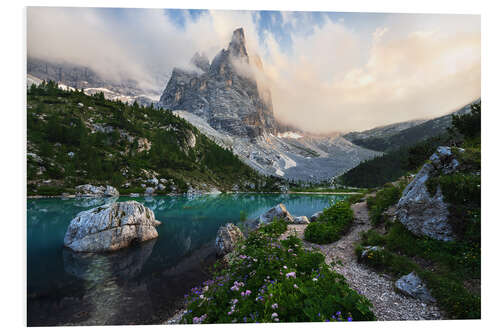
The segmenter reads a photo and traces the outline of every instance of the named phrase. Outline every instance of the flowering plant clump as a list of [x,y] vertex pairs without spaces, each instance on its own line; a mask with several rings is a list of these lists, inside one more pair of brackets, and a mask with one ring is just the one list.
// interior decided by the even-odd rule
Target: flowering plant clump
[[238,246],[225,268],[216,270],[214,279],[204,283],[203,287],[193,288],[190,294],[186,295],[187,309],[180,323],[239,323],[332,321],[349,321],[374,320],[375,316],[371,310],[372,304],[363,296],[350,289],[343,276],[333,271],[325,262],[321,253],[304,249],[301,240],[294,236],[280,241],[279,236],[286,228],[286,221],[274,221],[269,225],[251,232],[246,240]]

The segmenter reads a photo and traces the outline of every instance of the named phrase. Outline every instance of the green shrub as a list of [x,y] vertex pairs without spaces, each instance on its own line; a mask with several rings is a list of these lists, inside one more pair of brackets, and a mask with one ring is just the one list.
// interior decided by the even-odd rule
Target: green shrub
[[250,233],[248,237],[236,250],[226,269],[215,270],[213,279],[205,282],[202,286],[193,288],[190,294],[186,295],[187,311],[180,323],[220,323],[273,322],[348,321],[374,320],[375,316],[371,310],[372,306],[368,300],[350,288],[343,277],[329,268],[325,263],[323,254],[305,250],[301,240],[293,236],[279,242],[276,230],[280,230],[280,221],[274,221],[269,225]]
[[305,228],[304,236],[306,240],[314,243],[323,244],[334,242],[340,238],[349,228],[354,220],[353,212],[348,201],[343,200],[336,203],[330,207],[324,210],[322,214],[317,221],[311,223]]
[[[382,235],[373,230],[368,231],[362,234],[360,243],[355,250],[359,260],[377,270],[392,274],[396,279],[414,270],[426,282],[432,294],[437,300],[440,307],[452,318],[461,319],[480,318],[480,297],[472,293],[464,287],[464,280],[480,278],[481,271],[480,260],[480,247],[479,243],[453,242],[444,242],[424,237],[418,237],[409,232],[401,223],[395,223],[388,231],[386,235]],[[380,251],[373,251],[361,260],[361,254],[365,246],[377,246],[385,247]],[[415,258],[421,258],[431,265],[432,270],[421,266],[414,261]]]
[[353,195],[349,195],[347,199],[350,205],[363,201],[362,200],[365,196],[365,194],[357,194]]
[[387,184],[380,190],[376,194],[376,196],[367,198],[367,205],[369,209],[370,220],[373,225],[378,225],[384,221],[384,217],[383,214],[388,207],[397,203],[402,193],[402,189],[391,184]]

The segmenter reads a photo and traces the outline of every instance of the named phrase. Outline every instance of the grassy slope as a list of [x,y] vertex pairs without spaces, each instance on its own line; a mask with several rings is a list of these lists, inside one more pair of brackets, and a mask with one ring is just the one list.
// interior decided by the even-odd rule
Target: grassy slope
[[[222,190],[230,190],[233,185],[238,185],[241,190],[276,191],[279,180],[262,176],[243,163],[231,152],[220,147],[203,135],[192,125],[168,111],[133,105],[127,105],[117,101],[106,100],[102,95],[88,96],[80,92],[61,91],[53,83],[29,88],[27,100],[28,153],[35,153],[40,158],[29,156],[27,162],[29,195],[57,195],[63,192],[71,193],[74,186],[87,183],[98,184],[109,184],[118,188],[121,193],[145,191],[140,185],[155,175],[158,179],[163,178],[169,180],[165,193],[173,191],[183,192],[188,189],[188,183],[197,188],[206,183],[207,188],[214,186]],[[106,133],[90,131],[96,125],[108,127],[112,130]],[[140,143],[145,140],[152,144],[149,149]],[[196,139],[196,144],[191,148],[192,138]]]
[[460,162],[459,171],[451,175],[436,175],[427,181],[428,190],[432,193],[439,185],[449,206],[450,214],[449,219],[457,238],[453,243],[434,240],[427,237],[418,237],[409,232],[399,221],[392,222],[385,217],[383,211],[396,202],[397,187],[389,186],[377,192],[376,198],[371,199],[370,215],[374,224],[385,222],[386,234],[373,229],[363,234],[361,243],[357,248],[358,259],[364,246],[384,246],[383,250],[374,252],[362,261],[380,271],[391,274],[396,278],[414,271],[424,279],[432,294],[436,298],[441,309],[445,311],[450,318],[481,318],[480,291],[481,265],[481,210],[480,171],[481,167],[480,140],[480,104],[478,113],[458,119],[454,123],[455,129],[465,136],[462,145],[466,148],[465,152],[454,151]]

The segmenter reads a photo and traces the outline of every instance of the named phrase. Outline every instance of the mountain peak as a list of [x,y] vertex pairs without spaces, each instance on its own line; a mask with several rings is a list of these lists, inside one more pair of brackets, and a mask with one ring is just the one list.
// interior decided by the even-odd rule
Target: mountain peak
[[229,50],[231,56],[239,58],[244,58],[248,61],[248,54],[246,48],[246,42],[243,28],[239,28],[235,30],[234,29],[231,41],[229,44],[228,50]]

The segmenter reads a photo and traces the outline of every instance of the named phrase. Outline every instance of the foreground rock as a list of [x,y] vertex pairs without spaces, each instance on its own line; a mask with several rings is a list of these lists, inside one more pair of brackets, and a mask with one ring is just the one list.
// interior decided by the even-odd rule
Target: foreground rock
[[310,223],[309,219],[305,216],[299,216],[297,217],[293,217],[293,224],[308,224]]
[[222,257],[232,252],[235,248],[236,243],[240,240],[244,238],[244,236],[240,229],[232,223],[229,223],[220,227],[218,231],[215,243],[216,251],[217,256]]
[[418,276],[415,272],[409,274],[402,277],[395,282],[395,287],[397,291],[405,295],[413,298],[418,299],[426,303],[433,303],[437,301],[433,298],[423,282]]
[[449,147],[438,147],[436,151],[430,158],[430,162],[425,164],[412,181],[404,190],[402,196],[397,205],[396,215],[400,222],[409,230],[413,233],[420,236],[424,235],[438,240],[449,241],[453,240],[454,236],[451,225],[448,222],[449,211],[439,184],[437,187],[436,192],[433,196],[428,191],[426,183],[431,177],[435,177],[441,174],[449,174],[455,172],[459,164]]
[[259,216],[256,220],[257,224],[268,224],[274,220],[275,219],[280,220],[278,219],[283,219],[289,223],[293,223],[294,222],[294,218],[287,210],[284,204],[280,203],[263,214]]
[[155,220],[154,214],[150,209],[135,201],[128,201],[108,204],[89,210],[81,212],[71,221],[64,238],[64,245],[78,252],[101,252],[112,251],[127,247],[134,244],[156,238],[158,235],[156,228],[161,222]]
[[96,186],[89,184],[75,186],[76,196],[83,197],[115,197],[120,195],[117,189],[109,185],[105,186]]
[[315,213],[309,218],[310,222],[314,222],[318,220],[323,213],[323,211],[319,211]]

